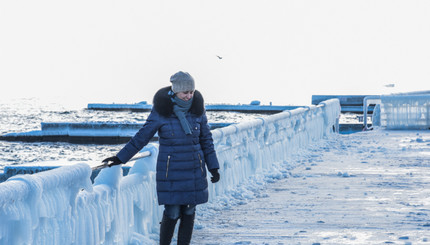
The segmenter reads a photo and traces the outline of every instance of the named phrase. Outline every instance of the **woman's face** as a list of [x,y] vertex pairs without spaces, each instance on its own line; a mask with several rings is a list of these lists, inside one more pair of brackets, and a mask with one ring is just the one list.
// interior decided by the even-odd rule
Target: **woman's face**
[[194,93],[194,91],[183,91],[185,92],[180,92],[176,93],[176,96],[180,99],[184,101],[188,101],[193,97]]

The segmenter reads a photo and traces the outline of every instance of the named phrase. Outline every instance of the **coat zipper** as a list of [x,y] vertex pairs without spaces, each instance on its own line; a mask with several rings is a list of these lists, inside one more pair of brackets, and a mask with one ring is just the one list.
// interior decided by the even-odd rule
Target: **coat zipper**
[[170,161],[170,157],[172,156],[168,155],[167,163],[166,174],[166,180],[168,177],[168,173]]
[[202,159],[199,153],[198,155],[200,162],[200,167],[203,175],[203,172],[204,174],[203,167]]

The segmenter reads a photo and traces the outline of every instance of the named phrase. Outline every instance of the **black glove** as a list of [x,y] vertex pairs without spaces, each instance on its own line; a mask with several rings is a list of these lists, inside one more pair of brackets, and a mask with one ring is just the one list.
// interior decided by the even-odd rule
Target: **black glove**
[[210,172],[212,176],[211,178],[211,182],[214,183],[218,182],[220,179],[220,174],[218,173],[218,169],[212,169],[208,171]]
[[[108,164],[109,168],[110,167],[116,165],[122,164],[121,160],[116,156],[112,156],[114,157],[110,157],[103,160],[102,162],[106,164]],[[113,163],[109,164],[107,163],[111,162]]]

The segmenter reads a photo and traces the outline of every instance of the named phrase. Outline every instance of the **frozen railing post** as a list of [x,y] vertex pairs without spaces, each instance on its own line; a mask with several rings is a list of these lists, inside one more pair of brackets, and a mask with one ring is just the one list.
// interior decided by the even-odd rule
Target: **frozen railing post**
[[373,95],[375,96],[366,96],[363,100],[363,122],[364,126],[363,130],[367,130],[369,129],[368,124],[368,108],[370,104],[380,104],[381,102],[381,96],[377,95]]

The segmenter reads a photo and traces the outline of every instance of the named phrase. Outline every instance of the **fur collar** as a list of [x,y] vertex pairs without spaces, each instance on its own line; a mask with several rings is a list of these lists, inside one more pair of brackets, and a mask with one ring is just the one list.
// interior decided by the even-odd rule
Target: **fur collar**
[[[153,101],[153,109],[154,109],[161,115],[167,117],[171,116],[173,113],[173,102],[172,102],[169,94],[167,93],[171,90],[171,86],[167,87],[165,87],[160,89],[154,96]],[[205,110],[204,106],[204,102],[202,94],[197,90],[195,90],[193,98],[192,106],[191,107],[190,112],[198,116],[204,115],[203,114]]]

